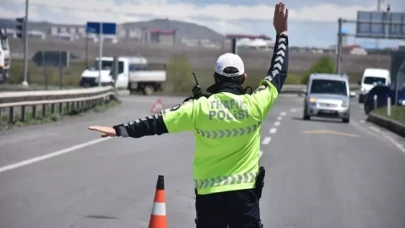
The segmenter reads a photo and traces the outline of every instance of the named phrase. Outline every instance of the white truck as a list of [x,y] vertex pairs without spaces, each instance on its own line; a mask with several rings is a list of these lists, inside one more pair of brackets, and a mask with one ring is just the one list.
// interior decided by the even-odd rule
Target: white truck
[[9,72],[11,63],[10,52],[9,44],[6,29],[2,28],[0,30],[0,83],[6,83],[8,80],[9,76]]
[[[148,63],[146,58],[139,56],[131,56],[127,57],[118,57],[118,75],[115,81],[113,77],[114,71],[114,57],[101,57],[102,64],[101,73],[101,86],[115,85],[117,89],[128,89],[131,93],[142,91],[144,95],[149,95],[156,91],[162,90],[162,86],[166,79],[166,70],[148,70]],[[84,71],[81,76],[80,85],[86,87],[98,85],[99,71],[99,58],[96,58],[92,66]]]
[[361,81],[358,82],[359,86],[360,86],[359,103],[363,103],[368,92],[376,85],[383,85],[388,86],[391,84],[391,80],[390,71],[387,69],[371,68],[366,68],[364,71]]

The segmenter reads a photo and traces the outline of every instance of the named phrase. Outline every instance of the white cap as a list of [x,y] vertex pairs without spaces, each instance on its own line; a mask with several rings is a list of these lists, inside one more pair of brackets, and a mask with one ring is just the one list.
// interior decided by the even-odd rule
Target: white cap
[[[218,59],[216,63],[215,72],[221,75],[228,77],[235,77],[240,76],[244,74],[244,64],[242,60],[238,55],[231,53],[228,53],[221,55]],[[231,74],[223,72],[226,67],[235,67],[240,72],[236,73]]]

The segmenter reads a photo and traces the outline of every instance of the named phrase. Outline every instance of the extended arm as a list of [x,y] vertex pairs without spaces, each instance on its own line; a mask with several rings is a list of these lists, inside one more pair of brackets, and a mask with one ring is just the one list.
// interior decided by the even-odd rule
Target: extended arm
[[113,126],[114,130],[115,130],[116,136],[126,137],[139,138],[144,136],[159,135],[165,134],[169,132],[165,124],[162,113],[151,116],[147,116],[147,117],[126,123]]
[[161,135],[167,133],[174,133],[184,131],[189,131],[194,129],[194,100],[175,106],[170,109],[165,110],[158,114],[150,116],[123,124],[113,126],[116,136],[138,138],[145,136],[157,135]]

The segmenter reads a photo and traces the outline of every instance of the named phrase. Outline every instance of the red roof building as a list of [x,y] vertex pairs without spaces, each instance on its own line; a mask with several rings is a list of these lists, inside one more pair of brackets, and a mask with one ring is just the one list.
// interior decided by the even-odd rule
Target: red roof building
[[153,29],[148,29],[146,33],[146,38],[147,42],[157,43],[161,44],[170,45],[174,45],[175,43],[176,31],[174,30]]

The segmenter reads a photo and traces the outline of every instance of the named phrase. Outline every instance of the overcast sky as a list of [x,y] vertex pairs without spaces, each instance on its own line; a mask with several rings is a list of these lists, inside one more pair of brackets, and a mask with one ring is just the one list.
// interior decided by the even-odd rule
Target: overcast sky
[[[29,20],[54,22],[59,23],[68,23],[83,24],[87,21],[125,22],[147,20],[157,18],[166,18],[198,23],[206,26],[222,34],[232,33],[265,34],[274,37],[274,32],[271,22],[274,5],[278,2],[267,0],[145,0],[48,0],[30,0]],[[301,46],[312,46],[325,47],[336,43],[337,25],[337,18],[342,17],[348,19],[355,19],[357,10],[371,11],[377,8],[377,0],[284,0],[290,11],[290,25],[289,29],[291,44]],[[5,3],[0,5],[0,16],[8,18],[23,17],[25,0],[0,0]],[[384,0],[383,9],[387,4],[391,4],[391,11],[405,12],[405,0]],[[366,45],[374,45],[376,41],[358,38],[357,42]],[[397,45],[400,41],[380,41],[381,46],[390,46]],[[354,33],[355,24],[347,24],[344,26],[348,31]]]

